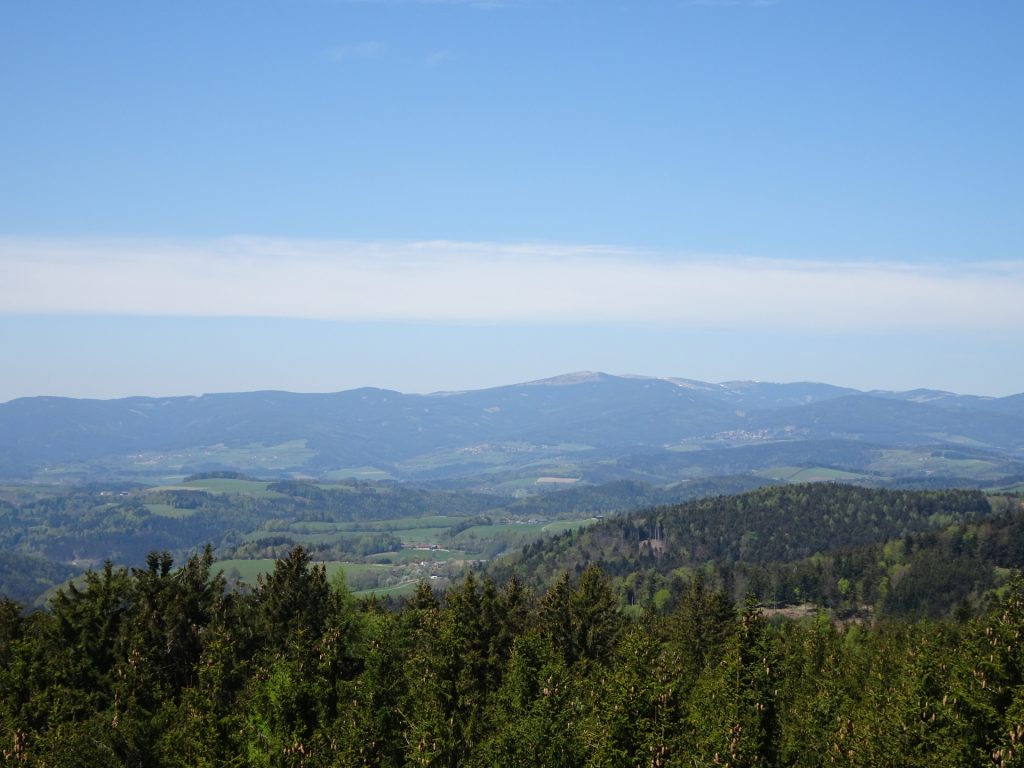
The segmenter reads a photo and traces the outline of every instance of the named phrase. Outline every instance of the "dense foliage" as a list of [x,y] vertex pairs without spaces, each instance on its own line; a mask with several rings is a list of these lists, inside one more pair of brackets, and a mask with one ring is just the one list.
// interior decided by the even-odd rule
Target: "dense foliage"
[[0,596],[6,596],[11,599],[29,603],[53,585],[64,581],[79,573],[78,569],[64,564],[29,555],[24,555],[12,552],[0,551]]
[[[416,517],[445,512],[452,515],[476,515],[509,501],[500,497],[361,483],[322,487],[308,483],[286,482],[269,484],[253,482],[258,492],[213,493],[193,488],[86,487],[63,491],[53,490],[8,492],[0,497],[0,550],[33,558],[31,580],[0,558],[0,595],[29,600],[87,566],[97,566],[107,558],[121,564],[142,565],[151,549],[167,550],[181,560],[210,542],[221,557],[278,557],[295,545],[294,539],[280,532],[296,521],[386,521],[403,516]],[[401,546],[401,542],[385,530],[353,531],[316,547],[319,560],[358,558],[372,553],[390,551]],[[68,562],[81,564],[80,568],[68,568]]]
[[297,548],[251,593],[226,592],[207,552],[174,569],[168,555],[150,554],[144,569],[105,568],[56,596],[50,611],[25,614],[13,603],[0,601],[0,754],[7,763],[34,766],[528,766],[825,766],[910,766],[1021,765],[1024,712],[1024,581],[1017,575],[982,616],[956,623],[838,625],[823,615],[801,622],[769,623],[751,601],[738,611],[730,599],[696,578],[685,584],[671,613],[621,614],[608,578],[593,566],[574,579],[564,575],[540,595],[512,580],[500,589],[472,574],[439,598],[425,585],[397,612],[355,602],[342,584],[334,584]]
[[1024,511],[1013,497],[987,497],[979,491],[946,490],[929,492],[880,490],[847,485],[818,483],[764,488],[737,496],[718,497],[630,513],[550,540],[526,545],[518,556],[500,562],[491,570],[499,580],[515,572],[534,585],[542,585],[566,569],[580,569],[580,563],[597,562],[611,576],[624,602],[643,605],[653,600],[661,607],[681,581],[700,571],[709,583],[740,601],[749,592],[768,604],[814,603],[853,612],[867,605],[899,616],[940,615],[959,601],[995,586],[997,569],[1024,566]]
[[[0,490],[0,554],[0,581],[0,595],[30,602],[54,585],[108,558],[119,564],[141,565],[152,548],[169,551],[180,561],[210,542],[220,558],[279,558],[300,542],[320,560],[357,561],[370,555],[401,549],[403,543],[392,530],[408,526],[410,520],[439,515],[463,521],[452,526],[447,535],[450,540],[475,521],[574,519],[684,500],[726,490],[745,489],[760,481],[752,477],[686,484],[667,489],[636,482],[621,482],[542,493],[522,499],[464,491],[454,492],[399,484],[352,481],[333,485],[300,481],[265,482],[245,477],[236,472],[208,472],[185,478],[186,485],[147,488],[130,485],[88,486],[68,489],[45,486]],[[488,555],[502,552],[508,543],[500,538],[486,543]],[[218,493],[203,489],[202,480],[240,481],[225,483]],[[318,540],[294,535],[306,523],[305,531],[330,531]]]
[[[984,493],[973,491],[906,492],[877,490],[848,485],[816,483],[765,488],[737,496],[720,496],[679,505],[635,512],[582,531],[566,533],[557,542],[535,543],[522,562],[526,570],[535,571],[538,564],[527,559],[535,552],[547,561],[565,555],[570,562],[601,559],[614,569],[615,559],[659,557],[664,567],[691,565],[713,560],[762,562],[775,561],[788,562],[822,552],[896,538],[941,524],[982,518],[991,511]],[[599,557],[579,558],[580,551],[597,553]]]

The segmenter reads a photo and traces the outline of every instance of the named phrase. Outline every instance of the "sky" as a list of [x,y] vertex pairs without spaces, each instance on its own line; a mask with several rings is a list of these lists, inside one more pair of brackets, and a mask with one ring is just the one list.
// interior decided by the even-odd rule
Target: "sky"
[[173,3],[52,0],[0,4],[0,402],[32,395],[110,397],[255,390],[334,391],[367,385],[420,393],[494,386],[582,370],[723,380],[820,381],[866,389],[934,388],[993,396],[1024,392],[1024,55],[1024,4],[1017,0],[645,0],[179,0]]

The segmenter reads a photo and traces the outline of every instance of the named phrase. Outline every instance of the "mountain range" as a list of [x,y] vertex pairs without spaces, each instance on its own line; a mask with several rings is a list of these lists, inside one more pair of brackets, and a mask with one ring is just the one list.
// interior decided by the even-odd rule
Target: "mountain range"
[[715,475],[817,467],[888,482],[900,478],[945,478],[1011,482],[1024,473],[1024,394],[996,398],[921,389],[905,392],[865,391],[819,383],[708,382],[584,372],[519,384],[472,391],[412,394],[367,387],[324,395],[269,391],[174,397],[93,400],[53,397],[20,398],[0,405],[0,476],[8,478],[51,478],[171,476],[188,472],[230,469],[278,475],[329,478],[359,476],[454,483],[595,482],[626,478],[665,483]]

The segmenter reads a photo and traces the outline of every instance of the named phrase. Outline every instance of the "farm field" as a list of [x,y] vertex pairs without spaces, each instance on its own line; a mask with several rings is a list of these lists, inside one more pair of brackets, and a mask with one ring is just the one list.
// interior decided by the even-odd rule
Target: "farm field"
[[315,521],[304,520],[291,522],[281,529],[296,533],[313,534],[388,532],[399,530],[432,529],[447,529],[462,522],[465,518],[456,516],[433,515],[416,518],[410,517],[382,520],[365,520],[357,522]]
[[756,471],[755,475],[769,479],[778,480],[791,483],[796,483],[826,481],[854,481],[866,479],[868,475],[825,467],[813,467],[782,466],[778,467],[772,467]]
[[1004,474],[1005,464],[995,460],[976,458],[959,458],[953,452],[889,449],[881,451],[869,467],[874,471],[888,475],[919,474],[965,477],[981,479],[990,478],[997,478]]
[[179,519],[188,517],[194,514],[194,510],[178,508],[169,504],[159,503],[147,503],[145,506],[151,513],[158,516]]
[[170,451],[150,451],[129,455],[109,462],[100,460],[89,465],[90,469],[130,470],[134,473],[142,473],[151,478],[189,475],[198,467],[214,465],[231,467],[239,470],[261,474],[269,472],[297,470],[316,455],[316,451],[306,448],[306,440],[293,440],[273,445],[265,445],[257,443],[240,446],[228,446],[221,444],[196,446]]
[[327,472],[323,474],[323,479],[334,481],[361,480],[368,480],[377,481],[394,479],[393,475],[385,470],[374,467],[365,466],[358,467],[344,468]]
[[204,491],[217,494],[235,494],[251,496],[257,498],[284,498],[283,494],[268,490],[269,481],[226,478],[205,478],[194,480],[187,480],[171,485],[159,486],[149,489],[153,491],[188,490]]
[[589,519],[575,521],[571,520],[563,521],[556,521],[547,524],[542,527],[541,532],[547,534],[557,534],[569,530],[575,530],[598,522],[598,518],[587,518]]
[[419,581],[408,581],[395,586],[371,589],[359,590],[354,590],[353,593],[355,597],[367,597],[376,596],[381,597],[388,596],[397,598],[406,597],[414,594],[418,585]]
[[444,540],[451,527],[418,527],[416,528],[396,529],[391,532],[396,536],[401,539],[404,545],[433,544],[439,544]]
[[[151,550],[169,551],[177,564],[209,544],[231,577],[248,584],[296,546],[305,546],[314,562],[327,562],[332,573],[343,569],[353,589],[390,589],[426,578],[458,578],[469,563],[490,563],[529,544],[611,518],[626,510],[670,504],[688,498],[687,484],[662,489],[635,481],[596,485],[591,481],[536,485],[537,475],[517,480],[534,491],[502,495],[437,487],[360,481],[340,483],[263,479],[217,472],[150,486],[115,484],[72,492],[17,483],[0,489],[0,502],[13,504],[14,515],[5,535],[11,551],[28,554],[45,553],[47,558],[82,569],[99,567],[108,556],[116,563],[141,568]],[[865,468],[864,473],[775,460],[754,474],[703,484],[697,494],[716,495],[720,490],[776,482],[843,481],[868,485],[887,476]],[[956,462],[961,471],[986,466],[986,462],[964,458],[959,448],[942,451],[892,450],[878,457],[892,463]],[[35,601],[48,585],[23,590],[25,601]],[[538,476],[567,478],[565,473]],[[1019,486],[1019,476],[1006,479]],[[557,488],[538,493],[545,485]]]
[[[230,578],[252,585],[259,574],[271,571],[275,558],[295,544],[308,548],[315,562],[324,562],[330,574],[342,571],[353,591],[398,594],[423,579],[457,577],[469,562],[487,561],[539,539],[592,524],[599,518],[553,520],[533,517],[528,521],[500,518],[500,509],[489,515],[430,514],[383,519],[339,520],[294,518],[297,510],[270,518],[240,536],[241,545],[219,564]],[[288,497],[267,490],[267,483],[215,478],[188,482],[189,488],[201,485],[221,495],[236,492],[276,504],[275,496]],[[173,515],[185,511],[153,503],[153,514]],[[303,515],[330,514],[316,511],[317,500],[310,499],[308,508],[300,508]],[[362,493],[391,493],[385,487],[362,488]],[[315,486],[329,493],[340,488],[320,482]],[[381,552],[373,547],[390,546]]]
[[373,562],[397,564],[416,562],[445,562],[453,560],[464,560],[470,556],[465,551],[453,549],[427,549],[426,548],[406,548],[398,551],[384,552],[370,555],[365,559],[369,562]]

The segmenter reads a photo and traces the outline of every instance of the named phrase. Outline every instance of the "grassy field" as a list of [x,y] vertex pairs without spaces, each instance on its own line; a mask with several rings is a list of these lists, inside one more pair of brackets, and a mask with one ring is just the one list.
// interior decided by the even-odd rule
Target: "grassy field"
[[405,549],[394,552],[377,553],[366,558],[374,562],[382,562],[386,560],[395,564],[400,564],[412,562],[443,562],[467,558],[467,553],[461,550],[443,549]]
[[808,482],[841,480],[842,481],[851,481],[865,478],[866,476],[862,474],[829,468],[819,467],[803,468],[788,478],[787,480],[793,483]]
[[443,515],[430,515],[432,516],[397,518],[382,520],[373,520],[358,522],[336,523],[338,530],[370,532],[381,532],[430,528],[441,528],[446,529],[459,523],[465,519],[464,517]]
[[866,478],[866,475],[824,467],[777,466],[759,470],[753,473],[760,477],[794,483],[838,480],[843,481],[852,481]]
[[355,534],[389,532],[410,531],[426,529],[433,531],[446,530],[462,521],[464,517],[444,516],[429,516],[417,518],[403,518],[357,522],[307,521],[294,521],[285,528],[277,528],[274,532],[306,535]]
[[493,542],[501,542],[506,549],[516,547],[539,538],[586,526],[597,522],[596,517],[584,520],[556,521],[548,523],[520,523],[485,525],[474,526],[459,533],[452,541],[455,545],[462,545],[472,550],[485,549]]
[[933,455],[931,451],[919,451],[899,449],[887,449],[880,452],[879,456],[871,465],[871,469],[888,474],[925,473],[929,474],[976,478],[980,480],[1000,477],[1006,468],[1003,462],[980,459],[956,459]]
[[523,535],[536,537],[542,534],[545,523],[515,523],[511,524],[501,524],[479,525],[468,528],[457,535],[454,540],[457,541],[465,537],[483,539],[489,539],[497,536],[516,535]]
[[346,468],[330,471],[322,476],[329,480],[340,481],[356,479],[367,480],[385,480],[394,479],[393,475],[376,467],[362,467]]
[[[310,546],[358,540],[369,533],[390,532],[406,546],[435,545],[445,549],[462,550],[466,544],[474,552],[483,551],[496,541],[507,547],[517,546],[540,537],[578,528],[593,523],[596,519],[531,523],[502,523],[473,526],[462,531],[453,538],[448,534],[452,526],[466,519],[452,516],[432,516],[427,518],[375,521],[360,523],[336,523],[313,521],[303,521],[270,528],[260,528],[243,535],[243,541],[256,541],[267,537],[285,536],[296,543]],[[442,550],[403,550],[398,552],[380,554],[395,563],[424,560],[446,560],[454,558]],[[466,556],[461,551],[456,557]]]
[[404,544],[423,544],[440,543],[445,537],[450,527],[446,526],[444,527],[425,527],[398,529],[392,530],[392,533],[400,539]]
[[194,510],[188,509],[180,509],[167,504],[148,503],[145,506],[151,513],[158,516],[179,519],[187,518],[194,514]]
[[188,487],[207,491],[211,493],[248,495],[259,498],[284,498],[283,494],[267,490],[270,483],[265,481],[261,481],[225,478],[209,478],[205,479],[182,482],[182,487]]
[[357,597],[383,596],[402,597],[407,597],[414,594],[418,585],[419,581],[409,581],[401,584],[389,587],[361,590],[352,593]]
[[539,445],[512,442],[482,445],[460,449],[446,449],[420,455],[401,462],[397,466],[404,472],[413,473],[460,465],[474,465],[480,473],[497,472],[513,470],[520,474],[533,465],[539,470],[542,465],[550,468],[537,472],[533,479],[538,475],[557,475],[566,466],[574,468],[571,464],[550,466],[553,460],[570,453],[584,453],[594,450],[591,446],[579,444]]
[[597,518],[588,518],[590,519],[566,521],[556,521],[543,526],[541,531],[546,534],[557,534],[569,530],[573,530],[591,525],[599,521]]
[[188,490],[203,491],[216,494],[231,494],[246,495],[258,498],[285,498],[285,495],[267,489],[271,482],[265,481],[249,480],[226,478],[206,478],[208,479],[183,481],[170,485],[162,485],[148,489],[155,492],[163,491]]
[[286,530],[291,533],[306,534],[314,534],[335,533],[349,529],[345,527],[349,524],[324,521],[300,521],[291,523]]
[[192,447],[180,450],[161,452],[149,452],[121,459],[114,459],[115,466],[131,470],[133,474],[141,472],[155,476],[170,476],[187,473],[189,467],[213,463],[259,474],[267,471],[297,469],[305,465],[317,452],[307,448],[304,440],[296,440],[269,446],[258,444],[239,446],[214,445]]
[[[370,557],[377,560],[385,558],[394,563],[463,559],[468,551],[476,553],[487,550],[496,542],[507,548],[515,547],[547,535],[552,535],[593,524],[597,518],[583,520],[557,521],[546,523],[518,523],[478,525],[463,530],[453,538],[449,537],[450,526],[429,526],[409,528],[393,528],[384,521],[375,530],[391,532],[407,547],[422,545],[437,545],[439,549],[419,549],[405,548],[396,552],[379,553]],[[284,528],[260,529],[244,534],[243,541],[254,541],[273,536],[284,536],[296,543],[309,546],[334,544],[339,542],[356,540],[368,533],[364,530],[339,530],[330,524],[314,523],[298,523]],[[339,528],[348,524],[336,524]]]
[[310,545],[331,544],[343,541],[350,541],[358,539],[363,533],[339,531],[334,532],[300,533],[289,529],[285,530],[267,530],[259,529],[245,535],[242,540],[249,541],[257,540],[271,536],[284,536],[298,544]]

